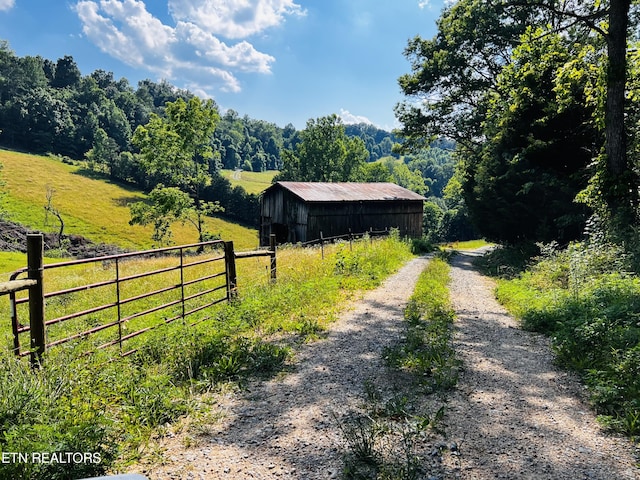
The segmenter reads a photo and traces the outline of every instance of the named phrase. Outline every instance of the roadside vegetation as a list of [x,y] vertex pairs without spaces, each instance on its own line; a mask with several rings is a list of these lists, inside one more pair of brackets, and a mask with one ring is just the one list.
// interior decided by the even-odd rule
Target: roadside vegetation
[[[344,460],[344,478],[356,479],[371,478],[400,479],[414,479],[430,473],[430,459],[424,456],[433,455],[433,451],[423,452],[422,447],[431,433],[442,433],[445,408],[441,394],[456,385],[461,364],[455,355],[452,343],[454,313],[450,304],[447,285],[449,280],[449,266],[442,258],[433,258],[419,277],[415,290],[405,309],[405,332],[400,342],[384,350],[383,354],[386,365],[394,379],[393,388],[378,379],[367,379],[364,386],[365,396],[362,409],[337,420],[348,448]],[[437,449],[452,448],[443,443]]]
[[[512,278],[499,280],[496,297],[520,320],[525,329],[545,333],[552,338],[557,361],[560,365],[576,372],[587,386],[592,404],[604,426],[638,439],[640,433],[640,281],[630,268],[628,255],[619,247],[609,245],[580,243],[561,250],[552,245],[542,246],[542,253],[525,272]],[[510,255],[506,249],[499,257],[518,259],[520,255]],[[508,272],[512,267],[499,268],[495,266],[489,270]]]
[[145,335],[143,349],[128,358],[112,360],[105,352],[78,359],[80,345],[53,348],[46,354],[42,367],[32,371],[27,361],[14,359],[6,342],[0,353],[3,358],[0,369],[0,452],[92,452],[94,461],[70,464],[11,462],[0,467],[0,479],[73,479],[118,470],[146,455],[152,455],[150,438],[161,434],[168,424],[183,421],[194,437],[211,421],[208,392],[242,387],[249,377],[272,375],[285,368],[298,342],[311,341],[321,335],[345,301],[362,289],[373,288],[411,256],[409,244],[393,235],[388,238],[325,246],[323,259],[319,249],[284,248],[279,250],[277,283],[269,284],[263,259],[249,259],[238,267],[240,294],[237,300],[216,310],[213,318],[194,327],[176,323]]

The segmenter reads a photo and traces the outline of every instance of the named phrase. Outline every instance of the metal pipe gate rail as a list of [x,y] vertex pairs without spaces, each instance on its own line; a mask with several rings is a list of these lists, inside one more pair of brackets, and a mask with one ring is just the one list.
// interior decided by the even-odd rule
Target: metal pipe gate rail
[[[86,259],[44,265],[43,236],[38,234],[27,236],[27,248],[28,266],[13,273],[9,282],[0,285],[0,295],[9,294],[11,306],[11,318],[14,342],[13,347],[14,353],[21,357],[30,355],[32,364],[39,365],[46,349],[75,340],[82,339],[111,328],[117,329],[117,338],[99,345],[96,350],[118,345],[121,356],[129,355],[137,350],[124,350],[123,343],[146,332],[204,310],[224,301],[228,301],[237,295],[237,279],[235,259],[244,257],[271,256],[271,279],[275,280],[276,257],[275,252],[275,236],[271,241],[270,249],[254,252],[234,253],[233,242],[215,241]],[[91,263],[114,264],[114,278],[62,290],[44,293],[44,270],[67,268]],[[45,320],[45,300],[84,291],[115,285],[115,297],[114,301],[51,319]],[[113,320],[48,343],[46,337],[47,327],[77,318],[105,311],[110,309],[116,311]],[[122,296],[122,285],[135,280],[173,271],[179,272],[180,281],[146,293],[128,297]],[[137,258],[165,255],[177,257],[180,262],[176,265],[126,276],[121,276],[121,264],[126,261]],[[181,312],[152,325],[124,335],[123,324],[137,318],[172,307],[179,308]],[[137,301],[179,289],[179,298],[124,316],[121,307]],[[185,280],[185,271],[191,267],[212,265],[224,262],[224,269],[211,272],[190,280]],[[222,254],[208,258],[196,257],[194,261],[188,261],[188,252],[196,248],[200,251],[207,247],[222,250]],[[224,282],[189,295],[185,294],[185,287],[219,278]],[[29,303],[29,325],[21,325],[18,316],[18,305]],[[217,296],[194,308],[188,308],[188,302],[212,294]],[[30,349],[25,351],[20,342],[20,335],[30,332]],[[29,290],[29,297],[17,298],[16,293],[23,290]],[[190,324],[194,325],[208,319],[207,317]],[[27,279],[18,279],[26,273]]]

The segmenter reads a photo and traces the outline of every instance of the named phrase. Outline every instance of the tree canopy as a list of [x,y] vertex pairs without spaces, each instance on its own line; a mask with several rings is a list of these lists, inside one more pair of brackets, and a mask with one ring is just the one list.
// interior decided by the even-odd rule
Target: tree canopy
[[334,114],[328,116],[309,120],[300,135],[301,141],[296,145],[295,150],[285,150],[283,157],[283,167],[276,180],[316,181],[323,182],[357,181],[361,174],[361,169],[367,160],[369,155],[362,140],[357,137],[347,137],[344,126],[338,116]]
[[627,143],[631,125],[621,120],[634,118],[632,111],[638,109],[627,101],[632,95],[629,87],[626,50],[633,7],[629,0],[614,0],[599,2],[560,2],[553,0],[461,0],[444,10],[438,22],[438,34],[432,39],[413,38],[405,52],[413,70],[398,80],[407,100],[395,107],[406,149],[417,149],[441,134],[456,141],[463,197],[480,232],[495,240],[506,242],[564,240],[578,237],[590,212],[584,204],[576,205],[575,197],[584,198],[596,214],[606,219],[623,218],[626,230],[637,221],[637,159],[628,160]]
[[556,90],[557,71],[579,55],[557,35],[545,35],[543,39],[530,42],[524,41],[528,37],[538,38],[540,31],[530,31],[523,36],[523,42],[514,51],[510,65],[506,66],[498,77],[495,91],[489,96],[487,116],[483,126],[486,139],[478,156],[468,157],[464,162],[465,178],[463,195],[474,219],[488,238],[511,243],[529,240],[548,242],[555,240],[562,243],[580,236],[588,215],[587,206],[573,202],[575,198],[588,184],[588,167],[603,140],[592,121],[593,108],[586,107],[584,92],[584,77],[565,91]]
[[194,223],[198,231],[200,242],[204,241],[205,235],[203,217],[208,214],[221,209],[213,203],[204,201],[202,197],[204,191],[211,183],[211,174],[216,171],[216,156],[210,145],[211,136],[219,119],[217,107],[212,100],[203,101],[194,97],[185,102],[182,98],[166,104],[164,117],[152,113],[148,124],[137,128],[133,137],[133,142],[140,150],[143,168],[156,186],[152,192],[150,209],[143,204],[132,209],[132,222],[144,224],[153,221],[160,240],[166,236],[168,218],[181,219],[189,219],[189,214],[193,213],[196,219]]

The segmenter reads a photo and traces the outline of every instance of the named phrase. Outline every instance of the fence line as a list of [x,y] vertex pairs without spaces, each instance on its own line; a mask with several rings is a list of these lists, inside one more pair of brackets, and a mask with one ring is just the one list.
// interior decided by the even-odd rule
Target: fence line
[[316,245],[320,244],[322,257],[324,260],[324,243],[334,243],[340,240],[348,240],[350,245],[350,250],[352,247],[352,243],[354,239],[362,238],[366,236],[370,238],[377,236],[387,236],[392,232],[388,229],[378,231],[374,231],[371,227],[370,231],[359,233],[352,233],[350,230],[349,233],[328,237],[324,237],[322,232],[320,232],[320,238],[299,244],[304,247]]
[[[46,349],[115,329],[118,336],[96,346],[96,350],[118,345],[121,357],[133,353],[136,349],[125,351],[124,342],[164,325],[180,320],[225,301],[229,301],[237,295],[237,275],[235,259],[269,255],[271,259],[271,280],[276,281],[276,263],[275,236],[271,241],[271,249],[238,253],[234,251],[233,242],[215,241],[93,258],[69,261],[44,265],[43,236],[38,234],[27,236],[27,256],[28,266],[13,273],[9,282],[0,283],[0,295],[9,294],[10,298],[14,353],[21,357],[29,355],[33,364],[38,366]],[[104,269],[113,267],[115,277],[51,292],[44,293],[44,270],[84,267],[100,264]],[[76,311],[47,320],[45,316],[45,305],[47,301],[106,288],[114,289],[112,301],[103,302],[81,311]],[[112,319],[91,328],[86,328],[48,343],[46,334],[48,327],[108,311],[114,311]],[[149,257],[162,258],[179,258],[179,264],[128,275],[122,272],[123,261]],[[180,280],[140,294],[125,296],[123,286],[145,281],[153,277],[178,274]],[[135,319],[163,311],[169,312],[162,320],[129,333],[124,333],[124,326]],[[152,297],[160,299],[150,307],[141,309],[125,315],[123,308]],[[188,261],[188,252],[193,249],[200,251],[206,248],[212,248],[215,256]],[[21,325],[18,316],[18,306],[26,303],[29,308],[29,325]],[[196,272],[197,278],[186,279],[185,271],[197,268],[208,270],[204,275]],[[19,338],[28,332],[30,336],[29,350],[24,351]],[[28,289],[28,297],[17,298],[15,293]],[[169,301],[162,299],[162,295],[178,295]],[[189,286],[197,289],[195,293],[186,293]],[[212,271],[216,264],[225,265],[217,271]],[[209,316],[190,325],[206,321]],[[28,279],[17,278],[27,273]],[[223,254],[215,255],[222,248]]]
[[300,245],[304,247],[308,246],[321,245],[325,243],[332,243],[339,240],[352,240],[365,237],[364,236],[374,237],[377,236],[385,236],[390,234],[391,230],[387,228],[388,229],[378,231],[371,229],[365,232],[358,233],[354,233],[350,232],[345,234],[327,237],[324,237],[321,231],[321,237],[317,239],[299,243]]
[[[33,365],[39,365],[46,350],[75,340],[84,339],[112,329],[117,332],[117,336],[96,346],[95,351],[118,345],[120,356],[132,354],[137,349],[125,350],[125,342],[157,328],[185,318],[222,302],[231,300],[238,295],[236,259],[260,257],[269,257],[270,281],[275,282],[277,278],[277,260],[275,235],[271,235],[269,249],[235,253],[233,242],[221,240],[92,258],[68,261],[44,265],[43,235],[39,234],[27,235],[27,267],[16,271],[10,277],[10,282],[0,283],[0,296],[8,294],[11,305],[11,317],[14,353],[19,357],[30,356]],[[45,293],[44,289],[45,271],[86,266],[100,264],[104,270],[113,266],[114,277],[64,289]],[[114,299],[90,307],[80,311],[76,311],[47,320],[45,316],[45,306],[48,301],[109,287],[114,288]],[[107,311],[115,311],[110,320],[51,341],[47,343],[47,328]],[[179,258],[179,264],[134,274],[125,275],[122,268],[126,261],[144,257],[165,258]],[[126,296],[123,291],[124,285],[173,272],[179,273],[179,281],[142,293]],[[352,245],[353,240],[360,238],[389,235],[389,230],[371,231],[327,237],[299,244],[304,247],[320,244],[324,259],[324,244],[346,239]],[[125,326],[136,319],[164,311],[171,312],[152,325],[126,333]],[[186,279],[185,272],[194,267],[209,268],[216,264],[225,265],[220,270],[204,274],[192,279]],[[152,297],[160,298],[152,306],[126,314],[123,308]],[[198,257],[196,261],[188,261],[190,250],[195,249],[199,252],[207,248],[220,253],[209,258]],[[29,325],[20,324],[18,314],[18,306],[28,303]],[[28,332],[30,337],[29,349],[24,350],[19,338]],[[159,297],[176,292],[179,297],[166,301]],[[187,293],[187,287],[204,287],[194,293]],[[16,293],[28,290],[28,297],[17,298]],[[212,317],[206,316],[188,325],[193,326]],[[192,306],[193,301],[201,301],[200,305]],[[21,278],[25,273],[28,278]]]

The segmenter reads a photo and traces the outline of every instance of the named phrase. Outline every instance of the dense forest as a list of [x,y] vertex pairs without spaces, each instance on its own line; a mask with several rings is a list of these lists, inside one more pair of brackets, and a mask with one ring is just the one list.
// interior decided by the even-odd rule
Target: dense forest
[[407,99],[396,107],[396,115],[402,125],[403,148],[420,150],[433,138],[445,136],[456,141],[457,172],[449,192],[456,190],[482,236],[506,244],[558,241],[560,245],[581,238],[586,228],[637,249],[638,199],[638,102],[637,7],[631,2],[488,2],[460,1],[444,10],[438,22],[438,34],[432,38],[415,37],[409,41],[405,53],[412,70],[398,80]]
[[[137,127],[148,123],[151,114],[162,115],[167,102],[174,102],[180,98],[186,101],[195,96],[188,91],[179,89],[165,81],[143,80],[134,88],[126,78],[116,79],[112,73],[99,69],[84,77],[72,57],[66,56],[55,61],[35,56],[16,57],[7,42],[3,40],[0,44],[0,128],[0,143],[3,147],[43,154],[49,153],[82,160],[96,146],[107,149],[110,156],[134,151],[130,140]],[[272,123],[243,116],[230,109],[222,114],[212,137],[212,145],[218,153],[219,166],[228,169],[240,168],[253,171],[278,170],[281,166],[280,151],[295,147],[299,133],[291,123],[282,128]],[[347,135],[362,138],[370,155],[370,162],[391,155],[393,146],[399,139],[393,134],[367,124],[346,125]]]
[[[196,96],[165,81],[142,80],[134,88],[126,78],[116,79],[111,72],[99,70],[83,76],[71,55],[54,60],[31,56],[17,57],[6,42],[0,42],[0,146],[10,149],[58,156],[65,161],[84,161],[89,168],[114,180],[134,185],[150,192],[160,183],[168,181],[152,173],[141,157],[141,150],[134,140],[136,130],[147,125],[154,117],[165,118],[167,106],[178,101],[188,102]],[[219,174],[220,169],[241,169],[251,171],[281,170],[286,152],[293,152],[302,141],[301,132],[291,124],[281,127],[267,121],[253,119],[232,110],[220,113],[214,101],[212,107],[216,112],[215,126],[208,140],[212,155],[207,164],[206,174],[209,179],[199,195],[203,201],[217,202],[221,207],[217,213],[253,226],[257,226],[258,198],[231,184]],[[395,135],[369,124],[342,125],[339,120],[332,128],[337,128],[348,138],[358,138],[366,152],[366,163],[371,164],[383,159],[383,166],[378,165],[353,180],[364,181],[392,181],[427,195],[442,198],[444,186],[453,174],[452,143],[445,143],[400,159],[393,149],[401,140]],[[440,200],[437,207],[446,212],[445,202]]]

